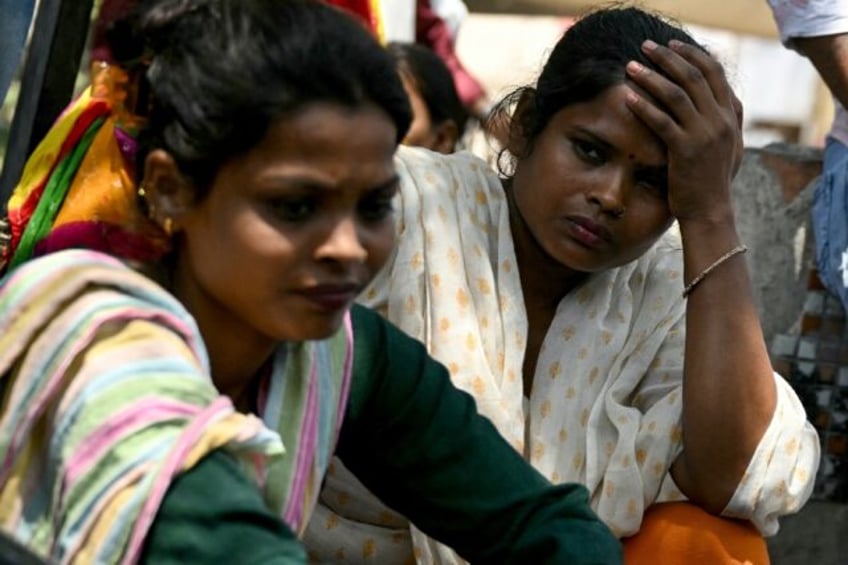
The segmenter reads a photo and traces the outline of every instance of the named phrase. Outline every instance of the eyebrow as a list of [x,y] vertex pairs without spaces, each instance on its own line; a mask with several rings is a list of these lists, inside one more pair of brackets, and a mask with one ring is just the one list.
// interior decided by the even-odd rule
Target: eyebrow
[[615,147],[602,137],[596,133],[592,131],[581,126],[572,126],[575,131],[580,134],[592,139],[592,141],[600,145],[605,149],[612,149]]

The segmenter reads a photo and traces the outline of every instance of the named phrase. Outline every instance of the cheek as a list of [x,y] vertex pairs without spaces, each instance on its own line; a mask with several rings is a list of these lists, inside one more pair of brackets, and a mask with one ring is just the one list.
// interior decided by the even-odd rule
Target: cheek
[[634,255],[639,256],[653,246],[660,237],[669,229],[673,222],[673,219],[666,207],[656,206],[651,208],[638,215],[634,215],[629,232],[631,235],[631,241],[634,247]]
[[368,251],[368,265],[372,277],[376,275],[382,268],[388,259],[394,248],[396,235],[395,234],[394,218],[383,222],[378,226],[366,228],[366,235],[364,239],[364,243]]

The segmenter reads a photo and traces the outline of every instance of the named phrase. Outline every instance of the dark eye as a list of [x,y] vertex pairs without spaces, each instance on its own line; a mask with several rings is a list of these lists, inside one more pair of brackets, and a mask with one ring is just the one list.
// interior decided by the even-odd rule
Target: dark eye
[[571,142],[575,153],[580,159],[589,164],[598,165],[602,164],[606,159],[605,151],[600,147],[593,143],[582,139],[573,139]]
[[635,180],[639,186],[652,193],[663,198],[667,196],[668,192],[667,177],[666,173],[654,172],[649,173],[637,173]]
[[393,195],[383,193],[379,194],[373,194],[368,196],[361,201],[358,207],[358,211],[363,220],[370,222],[378,222],[387,218],[393,211]]
[[291,199],[278,199],[271,201],[271,207],[276,217],[287,222],[298,222],[306,220],[312,215],[316,208],[316,204],[314,200],[309,198],[293,198]]

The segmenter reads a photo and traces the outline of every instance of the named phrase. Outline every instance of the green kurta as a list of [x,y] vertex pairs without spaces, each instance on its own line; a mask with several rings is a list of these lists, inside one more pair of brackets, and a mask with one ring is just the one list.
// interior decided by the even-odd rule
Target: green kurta
[[[354,374],[348,407],[337,452],[344,463],[366,486],[428,534],[453,547],[470,562],[529,563],[620,563],[621,557],[619,543],[589,508],[587,490],[577,485],[552,486],[500,437],[490,422],[477,414],[473,398],[453,387],[445,368],[428,356],[423,346],[372,312],[356,305],[352,312],[355,340]],[[287,563],[303,561],[303,553],[285,526],[266,509],[255,489],[226,456],[214,454],[171,486],[147,542],[145,558],[152,563]]]

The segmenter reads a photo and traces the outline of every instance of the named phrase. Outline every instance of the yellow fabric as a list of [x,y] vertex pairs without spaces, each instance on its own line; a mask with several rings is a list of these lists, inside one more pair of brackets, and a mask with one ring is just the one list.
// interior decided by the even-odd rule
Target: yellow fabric
[[8,203],[8,210],[20,208],[33,191],[43,183],[44,178],[54,167],[63,143],[71,131],[77,119],[86,109],[92,100],[92,89],[88,88],[65,110],[27,161],[20,181]]

